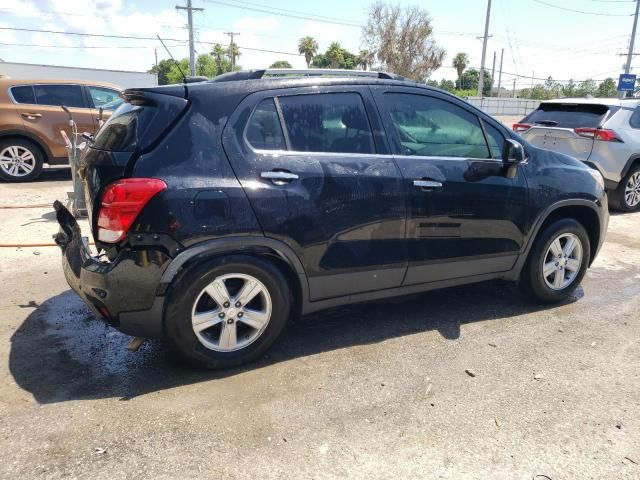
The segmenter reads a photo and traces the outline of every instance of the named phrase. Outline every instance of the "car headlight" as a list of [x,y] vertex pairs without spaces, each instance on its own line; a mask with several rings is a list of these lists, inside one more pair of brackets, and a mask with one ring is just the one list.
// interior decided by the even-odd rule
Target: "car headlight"
[[588,168],[589,173],[594,179],[603,190],[604,188],[604,179],[600,172],[596,169],[592,168]]

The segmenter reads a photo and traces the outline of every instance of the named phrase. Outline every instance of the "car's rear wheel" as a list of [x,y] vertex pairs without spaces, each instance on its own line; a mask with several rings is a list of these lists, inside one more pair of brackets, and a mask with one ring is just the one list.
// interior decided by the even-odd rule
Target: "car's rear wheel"
[[635,165],[625,176],[616,189],[610,193],[610,204],[615,208],[622,211],[628,212],[637,211],[640,207],[640,165]]
[[44,161],[42,153],[38,146],[28,140],[16,138],[5,140],[0,142],[0,178],[8,182],[27,182],[36,179],[40,174],[42,170]]
[[573,219],[561,219],[545,227],[538,236],[533,246],[522,274],[521,284],[534,299],[544,303],[551,303],[564,300],[576,289],[585,275],[590,259],[590,244],[588,234],[582,225]]
[[200,266],[195,267],[177,280],[169,296],[165,319],[165,328],[167,335],[183,356],[196,363],[211,368],[222,368],[235,366],[254,360],[270,347],[282,331],[289,316],[291,301],[287,282],[278,269],[262,259],[239,255],[217,259]]

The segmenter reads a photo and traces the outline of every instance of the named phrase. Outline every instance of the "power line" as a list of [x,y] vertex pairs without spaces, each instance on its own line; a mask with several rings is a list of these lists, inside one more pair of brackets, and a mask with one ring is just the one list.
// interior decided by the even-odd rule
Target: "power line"
[[[157,48],[154,46],[116,46],[112,45],[108,46],[93,46],[71,45],[73,46],[65,45],[52,45],[36,44],[16,43],[0,42],[0,45],[10,46],[25,47],[52,48],[61,49],[59,48],[76,49],[150,49]],[[186,42],[181,44],[167,45],[173,47],[180,47],[187,46]]]
[[616,14],[596,12],[579,10],[563,7],[556,5],[540,0],[533,0],[534,2],[558,9],[575,13],[600,16],[621,17],[633,16],[633,14]]
[[332,21],[339,21],[356,25],[364,25],[355,20],[342,17],[328,16],[310,13],[302,11],[290,9],[275,7],[271,6],[267,6],[263,4],[252,2],[244,0],[230,0],[234,3],[256,6],[262,8],[266,8],[283,12],[287,13],[296,14]]
[[261,8],[215,0],[204,0],[205,2],[235,8],[280,16],[302,20],[309,20],[317,22],[340,25],[344,26],[361,28],[362,24],[337,20],[323,19],[306,14],[302,14],[279,12],[269,8],[272,7],[265,7]]
[[[13,27],[0,27],[0,30],[24,31],[44,33],[92,37],[107,38],[115,38],[139,40],[158,40],[154,37],[149,37],[125,35],[101,34],[96,34],[76,32],[71,32],[37,29],[33,29]],[[300,56],[299,53],[272,50],[248,47],[237,45],[238,48],[246,50],[295,56]],[[168,38],[163,38],[164,41],[187,42],[184,39]],[[221,44],[219,42],[209,42],[201,41],[200,43],[211,45]]]

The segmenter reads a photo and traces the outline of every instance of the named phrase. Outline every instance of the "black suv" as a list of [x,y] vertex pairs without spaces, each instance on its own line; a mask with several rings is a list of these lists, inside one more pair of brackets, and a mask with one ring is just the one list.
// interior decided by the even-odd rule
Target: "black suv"
[[167,337],[185,357],[208,367],[228,367],[255,359],[275,341],[290,316],[346,304],[501,278],[518,283],[542,303],[563,300],[577,287],[602,244],[608,223],[607,202],[601,174],[571,157],[533,147],[491,117],[451,94],[384,73],[363,72],[339,77],[305,76],[268,77],[264,70],[226,74],[208,82],[125,90],[125,102],[101,129],[83,156],[82,168],[92,230],[100,256],[92,257],[73,217],[59,203],[55,204],[61,229],[55,238],[63,251],[63,266],[68,283],[94,310],[122,332],[141,337]]

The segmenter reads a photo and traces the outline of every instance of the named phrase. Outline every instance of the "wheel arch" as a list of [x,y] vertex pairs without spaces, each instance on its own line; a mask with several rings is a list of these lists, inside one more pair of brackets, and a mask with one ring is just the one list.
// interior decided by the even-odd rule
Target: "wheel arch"
[[53,156],[50,150],[47,145],[43,142],[36,136],[24,130],[5,130],[0,132],[0,141],[2,141],[13,138],[24,139],[30,141],[36,145],[40,150],[43,155],[43,159],[44,163],[50,164]]
[[566,218],[570,218],[574,219],[583,225],[589,236],[590,244],[590,260],[589,267],[594,260],[599,248],[602,232],[601,218],[598,212],[598,208],[606,208],[606,205],[602,206],[597,205],[595,202],[581,199],[573,199],[558,202],[551,205],[540,214],[532,230],[525,248],[520,257],[514,269],[514,280],[518,280],[523,269],[529,257],[529,255],[535,241],[545,226],[559,219]]
[[234,237],[234,238],[206,241],[195,245],[185,250],[177,256],[166,269],[161,279],[157,295],[166,296],[173,283],[180,275],[189,270],[192,266],[203,262],[230,255],[242,255],[259,258],[267,261],[274,265],[283,275],[287,281],[292,295],[293,314],[299,314],[302,310],[303,305],[308,302],[308,282],[302,265],[296,254],[284,243],[276,240],[263,237]]

